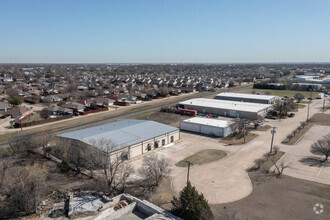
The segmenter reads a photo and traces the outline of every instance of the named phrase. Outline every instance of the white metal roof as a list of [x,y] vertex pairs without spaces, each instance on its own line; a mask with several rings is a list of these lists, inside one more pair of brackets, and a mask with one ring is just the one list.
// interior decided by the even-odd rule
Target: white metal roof
[[185,101],[179,102],[179,104],[184,105],[191,105],[203,107],[209,107],[213,108],[226,109],[235,111],[239,111],[254,112],[256,113],[262,110],[269,109],[272,105],[267,104],[263,104],[247,102],[230,101],[224,100],[212,99],[200,98],[196,98],[194,99],[187,100]]
[[184,120],[184,122],[194,123],[196,124],[207,125],[211,126],[224,128],[228,126],[234,122],[227,120],[216,119],[212,118],[200,117],[195,117],[193,118],[192,118]]
[[220,97],[220,96],[224,97],[247,98],[253,99],[266,100],[270,100],[274,98],[279,98],[278,96],[264,95],[251,94],[237,93],[219,93],[221,94],[217,94],[216,97]]
[[[115,144],[115,148],[112,150],[118,150],[123,148],[129,146],[169,133],[178,130],[178,128],[156,122],[153,121],[143,120],[128,119],[120,121],[97,126],[83,129],[71,132],[65,133],[58,135],[61,137],[79,140],[87,144],[93,145],[95,140],[96,142],[101,139],[105,139],[110,140]],[[94,146],[100,148],[100,146]]]

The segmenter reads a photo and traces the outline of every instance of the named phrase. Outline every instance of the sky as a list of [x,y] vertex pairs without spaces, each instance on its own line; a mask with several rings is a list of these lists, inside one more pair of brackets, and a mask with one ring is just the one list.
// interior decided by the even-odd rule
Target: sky
[[330,0],[325,0],[0,0],[0,63],[180,63],[185,62],[192,63],[196,62],[200,63],[273,62],[330,62]]

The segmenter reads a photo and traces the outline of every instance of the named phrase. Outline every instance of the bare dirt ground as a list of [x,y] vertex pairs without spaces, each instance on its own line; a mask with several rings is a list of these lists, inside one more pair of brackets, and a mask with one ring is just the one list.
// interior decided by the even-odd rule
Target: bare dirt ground
[[[233,214],[236,212],[236,219],[258,219],[277,220],[281,219],[304,220],[328,220],[330,216],[330,186],[298,179],[287,176],[283,176],[280,178],[270,177],[267,181],[265,177],[262,177],[258,181],[262,183],[256,184],[251,194],[245,198],[235,202],[218,205],[211,205],[212,210],[216,218],[214,219],[225,219],[226,214]],[[317,215],[313,209],[314,205],[318,203],[323,204],[323,213]],[[252,178],[257,178],[258,174],[252,172]]]

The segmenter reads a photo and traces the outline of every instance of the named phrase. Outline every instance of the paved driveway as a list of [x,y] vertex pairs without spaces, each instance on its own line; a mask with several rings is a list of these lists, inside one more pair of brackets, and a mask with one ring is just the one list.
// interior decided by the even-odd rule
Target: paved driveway
[[[252,191],[252,185],[246,169],[250,167],[254,164],[254,160],[261,157],[265,153],[269,151],[271,139],[270,131],[258,132],[259,136],[257,138],[245,145],[235,146],[223,146],[218,140],[194,134],[182,133],[181,141],[170,147],[158,150],[155,152],[171,159],[173,172],[172,173],[172,187],[178,192],[182,190],[186,183],[187,173],[187,168],[178,168],[173,164],[203,149],[217,149],[224,150],[228,153],[227,157],[217,161],[197,166],[192,166],[190,174],[190,180],[192,185],[196,187],[198,191],[203,193],[207,200],[212,204],[217,204],[235,201],[243,198],[249,195]],[[296,163],[299,152],[303,157],[308,151],[309,141],[315,140],[315,133],[308,134],[298,143],[303,143],[306,141],[304,150],[297,150],[300,146],[284,146],[279,143],[302,122],[306,120],[307,111],[307,107],[298,111],[295,117],[284,120],[280,122],[271,120],[265,123],[278,128],[274,140],[274,144],[280,146],[282,150],[288,152],[286,157],[292,164],[292,168],[287,170],[286,174],[294,176],[293,174],[302,173],[296,177],[301,178],[309,172],[313,178],[318,174],[319,168],[304,166]],[[328,175],[330,167],[322,169],[316,180],[320,182],[325,179],[324,183],[330,184],[330,175]],[[310,111],[310,115],[317,113],[322,105],[322,100],[315,100],[311,106]],[[132,161],[137,167],[141,165],[142,157]],[[322,136],[319,130],[326,131],[325,127],[318,130],[311,129],[311,132],[315,132]],[[298,169],[302,171],[290,172]],[[295,152],[296,156],[289,154]]]

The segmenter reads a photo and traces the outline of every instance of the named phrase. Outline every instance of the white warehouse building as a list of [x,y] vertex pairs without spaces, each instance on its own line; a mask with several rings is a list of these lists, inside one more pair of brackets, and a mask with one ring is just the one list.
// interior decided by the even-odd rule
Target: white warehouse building
[[218,94],[215,97],[214,95],[214,99],[224,100],[235,101],[248,102],[266,104],[273,104],[279,100],[281,98],[277,96],[267,95],[250,94],[238,93],[224,93],[226,92]]
[[181,121],[180,122],[180,129],[182,130],[199,133],[209,135],[220,137],[225,137],[233,133],[235,130],[234,126],[235,126],[234,122],[227,120],[223,120],[211,118],[201,117],[193,117],[195,118],[188,119]]
[[187,100],[178,103],[178,107],[185,109],[195,110],[199,113],[212,114],[219,116],[227,116],[235,118],[245,118],[251,120],[257,119],[261,117],[265,117],[267,113],[273,106],[269,104],[264,104],[245,102],[229,101],[213,99],[199,98],[194,99]]

